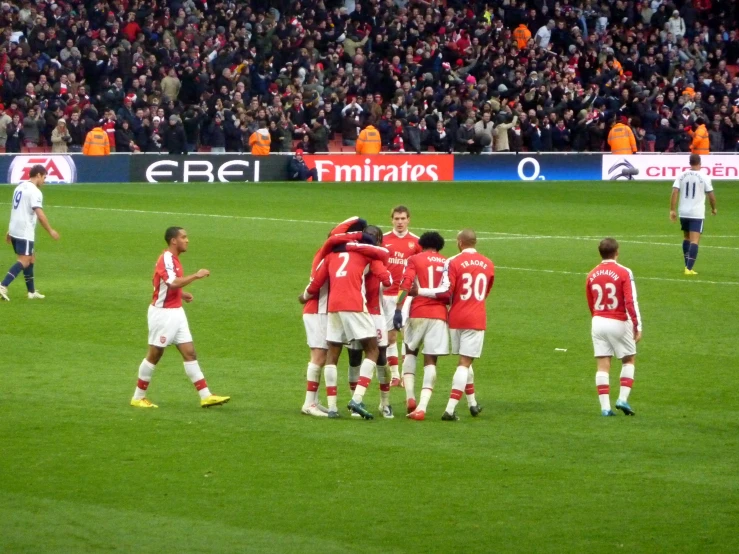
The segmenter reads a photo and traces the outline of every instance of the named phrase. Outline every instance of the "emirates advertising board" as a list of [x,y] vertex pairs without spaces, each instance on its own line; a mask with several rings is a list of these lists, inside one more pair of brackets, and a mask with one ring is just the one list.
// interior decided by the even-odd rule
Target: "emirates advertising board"
[[446,154],[430,155],[377,154],[379,155],[305,155],[305,161],[309,168],[316,168],[319,181],[330,182],[390,182],[407,181],[411,182],[424,181],[452,181],[454,177],[454,156]]
[[[609,154],[602,157],[602,180],[650,180],[667,181],[674,180],[685,171],[690,169],[689,154],[653,154],[613,155]],[[702,166],[701,171],[714,180],[739,180],[739,156],[728,154],[710,154],[701,156]]]

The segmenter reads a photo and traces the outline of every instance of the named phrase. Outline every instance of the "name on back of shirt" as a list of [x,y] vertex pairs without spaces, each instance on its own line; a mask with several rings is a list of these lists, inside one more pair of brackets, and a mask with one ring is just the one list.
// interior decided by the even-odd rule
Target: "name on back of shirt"
[[591,282],[596,278],[603,275],[607,276],[611,278],[615,281],[619,280],[619,275],[613,271],[611,270],[597,270],[592,276],[591,274],[590,280]]
[[483,268],[487,270],[488,266],[484,261],[480,260],[470,260],[462,262],[461,266],[462,268],[466,268],[472,266],[478,266]]

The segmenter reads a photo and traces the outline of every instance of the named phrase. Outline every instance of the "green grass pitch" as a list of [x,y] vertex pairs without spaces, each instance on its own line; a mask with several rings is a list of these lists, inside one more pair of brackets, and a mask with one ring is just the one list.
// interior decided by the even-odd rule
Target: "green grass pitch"
[[[683,277],[679,226],[668,221],[669,183],[541,183],[128,185],[46,187],[46,213],[63,238],[58,244],[38,229],[37,286],[47,299],[27,302],[22,279],[10,286],[11,302],[0,304],[2,379],[0,390],[0,552],[318,552],[322,553],[457,552],[739,552],[739,421],[736,348],[739,325],[739,184],[716,183],[719,215],[708,219],[694,278]],[[308,355],[297,296],[306,284],[312,256],[333,223],[358,214],[388,230],[390,207],[403,202],[412,208],[412,230],[441,229],[448,240],[464,225],[480,232],[479,249],[497,264],[496,281],[489,303],[489,327],[482,359],[476,364],[477,397],[487,410],[473,421],[462,400],[458,424],[440,422],[456,361],[441,359],[437,386],[427,420],[317,420],[300,415]],[[621,240],[621,262],[634,270],[645,325],[631,401],[636,418],[599,416],[583,276],[598,262],[597,241],[608,234]],[[146,316],[154,262],[164,247],[163,231],[169,225],[184,225],[191,236],[190,251],[181,257],[187,273],[207,267],[213,275],[189,288],[196,300],[186,308],[201,363],[213,393],[233,396],[228,406],[203,411],[174,348],[168,351],[156,371],[148,395],[161,409],[147,412],[128,407],[147,342]],[[346,358],[341,358],[339,401],[347,401]],[[9,210],[11,187],[0,187],[0,211]],[[13,263],[10,247],[3,246],[0,272]],[[392,403],[401,415],[404,392],[393,388]],[[380,394],[374,381],[367,403],[375,408]],[[618,385],[618,367],[611,374],[613,402]],[[450,239],[443,254],[453,255],[456,243]]]

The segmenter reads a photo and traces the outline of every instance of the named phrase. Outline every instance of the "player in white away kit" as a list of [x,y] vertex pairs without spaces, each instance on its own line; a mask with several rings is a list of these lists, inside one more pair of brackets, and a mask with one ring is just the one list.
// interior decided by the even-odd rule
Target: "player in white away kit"
[[182,306],[182,301],[193,302],[193,296],[181,289],[194,281],[209,276],[210,272],[206,269],[201,269],[194,274],[185,277],[178,256],[187,251],[189,240],[184,229],[180,227],[169,227],[164,234],[168,246],[156,263],[153,279],[154,290],[152,302],[148,308],[149,346],[147,355],[139,367],[137,386],[130,404],[135,407],[144,408],[158,408],[145,397],[156,365],[163,355],[165,348],[174,343],[183,357],[185,371],[201,397],[201,407],[206,408],[227,403],[231,397],[211,395],[197,359],[186,315]]
[[[693,268],[698,255],[699,242],[705,218],[705,200],[707,196],[711,204],[712,215],[717,215],[716,200],[710,177],[700,172],[701,166],[701,159],[699,154],[691,154],[689,160],[691,168],[675,180],[671,197],[670,208],[670,218],[673,222],[677,221],[678,213],[684,237],[683,244],[683,251],[685,264],[684,275],[697,275]],[[679,205],[678,212],[675,211],[679,198]]]
[[623,362],[620,378],[620,392],[616,407],[627,415],[635,415],[628,402],[634,378],[634,363],[636,352],[636,343],[640,341],[642,332],[642,323],[639,311],[635,284],[631,270],[617,263],[619,245],[615,239],[605,238],[600,243],[598,248],[603,261],[591,271],[586,280],[586,296],[592,316],[592,337],[597,366],[596,385],[603,416],[615,416],[610,406],[609,372],[611,365],[611,359],[614,355]]
[[17,261],[8,271],[0,286],[0,299],[9,301],[8,287],[22,270],[24,274],[29,299],[44,299],[42,295],[35,290],[34,277],[34,269],[35,257],[34,248],[36,223],[39,222],[54,240],[59,240],[60,236],[50,225],[42,208],[43,202],[43,195],[40,189],[44,185],[47,172],[43,165],[34,165],[29,171],[29,180],[21,183],[14,190],[12,199],[9,229],[5,241],[11,244],[17,256]]

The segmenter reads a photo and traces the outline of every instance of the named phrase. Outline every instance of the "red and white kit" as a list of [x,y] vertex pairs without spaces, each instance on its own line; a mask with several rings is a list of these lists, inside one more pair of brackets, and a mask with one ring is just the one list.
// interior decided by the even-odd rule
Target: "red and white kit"
[[436,296],[441,299],[451,298],[451,305],[448,318],[452,345],[452,353],[478,359],[482,351],[486,326],[486,314],[485,301],[491,290],[494,280],[494,265],[492,261],[480,254],[473,248],[468,248],[447,260],[443,275],[441,286],[436,289],[419,289],[419,296]]
[[638,306],[636,289],[632,271],[613,260],[605,260],[589,273],[586,282],[586,294],[592,317],[592,335],[595,357],[606,357],[615,356],[620,359],[636,354],[635,331],[641,331],[642,323]]
[[[399,288],[398,286],[402,278],[408,258],[421,252],[421,248],[418,244],[419,237],[408,231],[400,237],[394,230],[383,235],[382,246],[390,252],[387,265],[393,280],[393,285],[383,290],[382,307],[383,314],[386,320],[386,327],[388,331],[394,329],[393,320]],[[411,301],[409,297],[403,307],[403,315],[404,321],[407,319]]]
[[[372,260],[369,267],[369,271],[365,276],[365,298],[367,310],[374,322],[379,347],[386,347],[388,344],[388,332],[385,326],[385,319],[382,312],[381,305],[381,287],[388,287],[392,286],[392,278],[388,269],[382,260]],[[365,245],[356,245],[350,244],[346,247],[351,251],[361,251]],[[349,347],[357,350],[361,350],[361,344],[356,343]]]
[[[449,355],[449,341],[447,319],[447,300],[418,296],[412,299],[409,318],[404,331],[404,341],[410,350],[416,351],[423,342],[423,354],[432,355]],[[413,284],[417,284],[418,288],[431,289],[437,288],[441,284],[446,258],[437,252],[422,252],[412,256],[408,259],[399,289],[408,292]]]
[[165,347],[171,344],[180,344],[192,342],[192,336],[190,332],[186,315],[182,306],[182,288],[171,289],[170,284],[177,278],[183,276],[183,268],[178,258],[166,249],[156,263],[153,279],[153,285],[154,289],[152,302],[148,310],[149,344],[158,347]]
[[[306,290],[307,295],[315,296],[327,281],[329,285],[327,341],[334,343],[345,343],[352,340],[360,340],[376,335],[375,324],[368,312],[364,295],[365,287],[365,271],[373,259],[384,260],[387,256],[387,250],[380,247],[355,243],[348,243],[346,252],[331,253],[327,255]],[[386,276],[377,275],[381,279]]]

